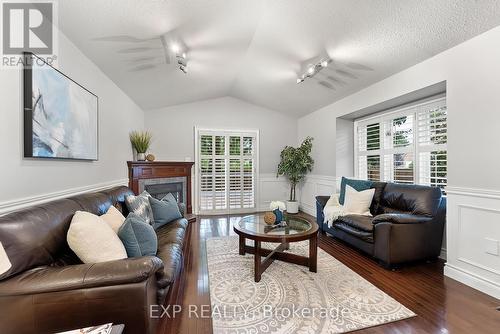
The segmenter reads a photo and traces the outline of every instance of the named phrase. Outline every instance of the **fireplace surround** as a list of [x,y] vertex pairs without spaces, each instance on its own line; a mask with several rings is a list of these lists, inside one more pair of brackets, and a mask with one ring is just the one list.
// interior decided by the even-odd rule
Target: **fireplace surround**
[[145,190],[149,192],[154,197],[160,199],[168,193],[172,193],[177,201],[186,205],[186,213],[192,214],[191,171],[194,162],[167,162],[163,161],[153,162],[145,162],[127,161],[129,173],[129,186],[134,193],[138,194]]

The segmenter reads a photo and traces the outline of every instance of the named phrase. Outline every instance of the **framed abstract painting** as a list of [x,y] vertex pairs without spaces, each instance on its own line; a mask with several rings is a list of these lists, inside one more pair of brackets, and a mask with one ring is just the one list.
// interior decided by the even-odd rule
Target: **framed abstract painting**
[[25,158],[50,158],[55,159],[98,160],[98,97],[94,94],[58,70],[47,64],[42,59],[31,53],[24,53],[24,154]]

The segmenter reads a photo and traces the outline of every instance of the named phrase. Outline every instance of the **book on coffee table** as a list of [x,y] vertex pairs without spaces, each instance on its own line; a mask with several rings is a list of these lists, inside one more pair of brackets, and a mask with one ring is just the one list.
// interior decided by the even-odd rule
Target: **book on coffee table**
[[59,334],[121,334],[124,328],[124,325],[114,325],[111,323],[101,325],[97,326],[93,326],[79,329],[67,331],[58,333]]

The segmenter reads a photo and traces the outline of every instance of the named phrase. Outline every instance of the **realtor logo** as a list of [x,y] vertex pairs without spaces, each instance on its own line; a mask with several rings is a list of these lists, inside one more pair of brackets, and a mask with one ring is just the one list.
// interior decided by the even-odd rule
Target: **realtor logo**
[[41,55],[53,54],[53,3],[49,2],[2,2],[2,38],[3,54],[8,55],[19,54],[24,51],[32,52]]
[[16,68],[19,64],[23,63],[23,52],[30,52],[35,54],[47,63],[53,65],[56,59],[57,45],[57,27],[57,8],[56,3],[50,0],[40,1],[34,0],[30,1],[18,0],[0,0],[1,8],[1,31],[0,35],[1,39],[0,43],[2,50],[1,68]]

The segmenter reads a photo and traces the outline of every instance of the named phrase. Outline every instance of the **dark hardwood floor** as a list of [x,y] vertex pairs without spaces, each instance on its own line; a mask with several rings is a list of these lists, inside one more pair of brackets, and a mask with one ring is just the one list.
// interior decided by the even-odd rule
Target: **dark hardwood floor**
[[[451,279],[443,276],[443,261],[439,261],[408,266],[392,271],[380,267],[375,261],[344,244],[324,234],[319,234],[319,244],[321,248],[342,262],[370,282],[416,313],[417,317],[359,331],[357,333],[500,333],[500,312],[495,309],[500,306],[500,301]],[[212,324],[210,318],[189,317],[189,307],[199,309],[204,305],[210,305],[208,274],[205,240],[212,237],[235,235],[232,226],[241,216],[198,217],[197,222],[193,223],[190,238],[191,250],[185,258],[184,270],[180,278],[183,284],[178,301],[184,310],[173,319],[167,319],[160,327],[160,334],[212,334]],[[305,214],[310,220],[314,218]]]

